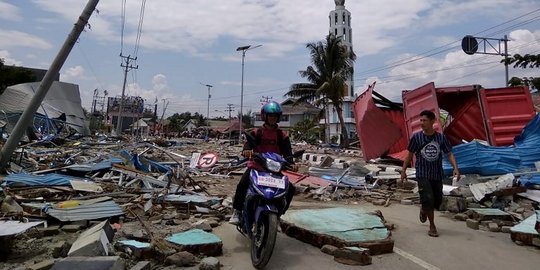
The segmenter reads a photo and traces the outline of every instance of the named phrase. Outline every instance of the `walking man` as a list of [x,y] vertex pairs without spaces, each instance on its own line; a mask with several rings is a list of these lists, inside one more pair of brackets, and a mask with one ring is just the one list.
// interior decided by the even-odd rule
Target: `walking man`
[[451,151],[452,147],[444,135],[434,130],[433,126],[435,123],[435,114],[431,111],[425,110],[420,113],[420,120],[422,131],[415,133],[411,138],[408,145],[408,154],[404,162],[401,174],[401,181],[406,181],[406,169],[410,164],[414,153],[416,160],[415,166],[416,170],[416,179],[418,184],[421,206],[419,217],[422,224],[429,218],[430,226],[428,235],[434,237],[438,237],[438,232],[434,222],[434,210],[439,208],[441,204],[443,195],[442,190],[443,186],[442,181],[444,177],[442,162],[442,152],[446,153],[450,162],[453,167],[453,174],[459,182],[460,174],[455,157]]

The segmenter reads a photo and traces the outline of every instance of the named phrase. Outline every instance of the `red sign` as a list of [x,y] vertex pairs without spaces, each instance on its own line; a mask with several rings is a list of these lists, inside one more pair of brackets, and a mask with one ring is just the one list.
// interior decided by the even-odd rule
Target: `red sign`
[[217,163],[218,159],[218,154],[216,153],[205,153],[201,155],[197,163],[197,166],[201,168],[209,168],[213,166]]

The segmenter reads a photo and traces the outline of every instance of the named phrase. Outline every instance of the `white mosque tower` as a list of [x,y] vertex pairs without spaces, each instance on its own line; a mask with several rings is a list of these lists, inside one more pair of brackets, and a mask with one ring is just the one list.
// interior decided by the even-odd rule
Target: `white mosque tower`
[[[330,11],[329,16],[329,32],[334,34],[337,37],[342,38],[342,43],[352,51],[353,50],[352,39],[351,14],[344,6],[346,0],[334,0],[335,4],[335,10]],[[344,91],[346,91],[343,103],[343,115],[348,135],[350,141],[356,140],[356,134],[355,123],[352,108],[353,103],[355,99],[354,89],[353,74],[347,79]],[[341,132],[341,128],[337,114],[333,108],[333,106],[329,106],[327,112],[328,122],[329,124],[327,132],[330,138],[337,135],[338,139]]]

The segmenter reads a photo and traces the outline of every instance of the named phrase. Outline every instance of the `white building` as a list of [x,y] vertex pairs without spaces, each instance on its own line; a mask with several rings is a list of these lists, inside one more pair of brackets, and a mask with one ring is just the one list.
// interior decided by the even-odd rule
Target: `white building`
[[[334,34],[337,37],[342,37],[342,44],[346,45],[352,52],[353,49],[352,40],[351,14],[344,6],[346,0],[335,0],[336,5],[335,10],[330,11],[329,16],[329,32]],[[356,130],[352,106],[356,96],[354,92],[354,83],[352,73],[351,77],[346,80],[346,84],[344,88],[346,92],[343,103],[343,116],[349,139],[355,139]],[[326,114],[326,120],[322,120],[321,124],[326,122],[329,124],[326,132],[328,140],[334,136],[337,136],[339,140],[339,134],[341,134],[341,128],[338,116],[333,106],[329,104]]]

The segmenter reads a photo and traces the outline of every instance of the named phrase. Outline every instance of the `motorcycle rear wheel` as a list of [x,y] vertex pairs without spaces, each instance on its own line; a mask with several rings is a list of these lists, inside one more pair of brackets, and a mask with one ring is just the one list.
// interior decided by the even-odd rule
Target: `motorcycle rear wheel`
[[269,261],[273,252],[274,247],[276,239],[278,223],[278,218],[276,213],[266,212],[262,214],[256,226],[255,231],[251,243],[251,257],[252,263],[255,268],[260,269],[264,268]]

